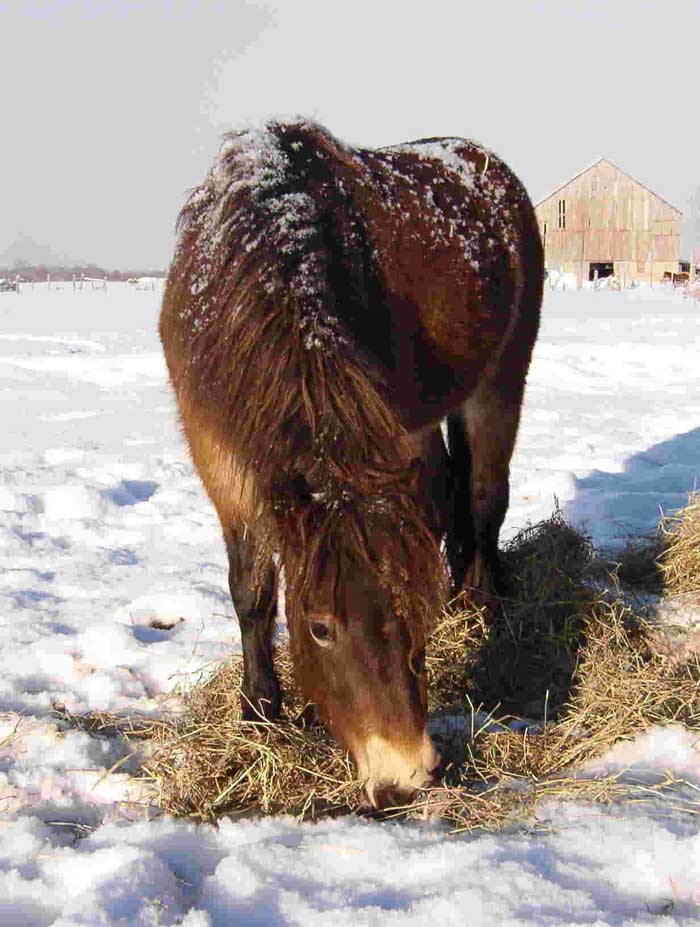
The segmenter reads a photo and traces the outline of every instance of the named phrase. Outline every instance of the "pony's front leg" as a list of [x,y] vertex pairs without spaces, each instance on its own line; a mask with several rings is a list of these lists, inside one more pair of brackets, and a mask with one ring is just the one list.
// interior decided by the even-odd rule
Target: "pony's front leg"
[[272,641],[276,612],[276,593],[275,570],[272,561],[267,565],[261,587],[257,590],[254,585],[254,569],[255,551],[254,540],[243,532],[227,532],[226,539],[229,563],[229,587],[238,618],[241,632],[244,666],[241,703],[242,715],[245,720],[271,720],[279,717],[282,700],[281,688],[274,670]]

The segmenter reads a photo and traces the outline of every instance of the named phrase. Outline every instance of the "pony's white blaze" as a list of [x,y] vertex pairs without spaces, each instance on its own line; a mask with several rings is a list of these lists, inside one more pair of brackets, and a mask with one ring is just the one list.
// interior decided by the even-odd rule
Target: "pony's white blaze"
[[440,757],[427,733],[422,738],[413,749],[400,745],[396,745],[383,737],[372,735],[359,745],[355,753],[360,779],[364,781],[366,791],[371,802],[376,807],[375,791],[381,787],[392,787],[408,793],[426,786],[432,781],[433,772],[439,763]]

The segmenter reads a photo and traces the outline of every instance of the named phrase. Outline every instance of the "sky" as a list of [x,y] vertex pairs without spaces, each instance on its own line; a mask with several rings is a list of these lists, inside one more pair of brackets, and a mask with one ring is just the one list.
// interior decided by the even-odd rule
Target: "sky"
[[369,147],[436,135],[473,137],[496,152],[518,173],[536,202],[601,155],[606,157],[686,213],[685,253],[697,228],[700,246],[700,197],[690,204],[700,186],[700,133],[697,100],[700,5],[696,0],[470,0],[409,3],[404,0],[169,0],[0,0],[0,136],[0,254],[24,237],[71,259],[95,261],[106,267],[165,268],[172,252],[175,219],[189,189],[201,180],[215,155],[222,132],[281,114],[300,114],[316,118],[344,141]]

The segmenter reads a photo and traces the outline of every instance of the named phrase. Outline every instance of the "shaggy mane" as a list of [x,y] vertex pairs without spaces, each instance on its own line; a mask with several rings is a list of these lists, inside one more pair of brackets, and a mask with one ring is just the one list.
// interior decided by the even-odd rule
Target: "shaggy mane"
[[[297,575],[287,576],[291,616],[300,614],[308,594],[329,560],[344,549],[373,571],[392,596],[415,641],[422,641],[427,624],[437,616],[444,593],[445,571],[443,559],[417,502],[408,433],[387,401],[376,363],[360,351],[350,331],[338,320],[367,312],[372,270],[371,255],[346,190],[364,168],[355,156],[324,130],[310,123],[272,124],[261,130],[227,135],[213,170],[192,194],[180,215],[178,256],[169,286],[177,287],[189,361],[180,381],[206,404],[235,444],[236,460],[253,476],[261,515],[253,528],[261,563],[274,550],[302,555]],[[336,312],[336,301],[343,299],[343,312]]]

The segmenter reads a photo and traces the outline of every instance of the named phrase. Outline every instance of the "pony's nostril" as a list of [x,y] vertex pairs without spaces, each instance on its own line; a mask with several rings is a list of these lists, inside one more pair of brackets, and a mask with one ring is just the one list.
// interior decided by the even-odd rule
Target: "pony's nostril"
[[415,799],[417,795],[417,790],[413,789],[403,789],[393,785],[384,785],[375,787],[373,794],[373,803],[378,810],[388,810],[394,808],[399,808],[411,804]]
[[428,773],[430,774],[432,782],[441,777],[445,768],[445,762],[443,758],[440,754],[437,754],[434,764],[428,769]]

